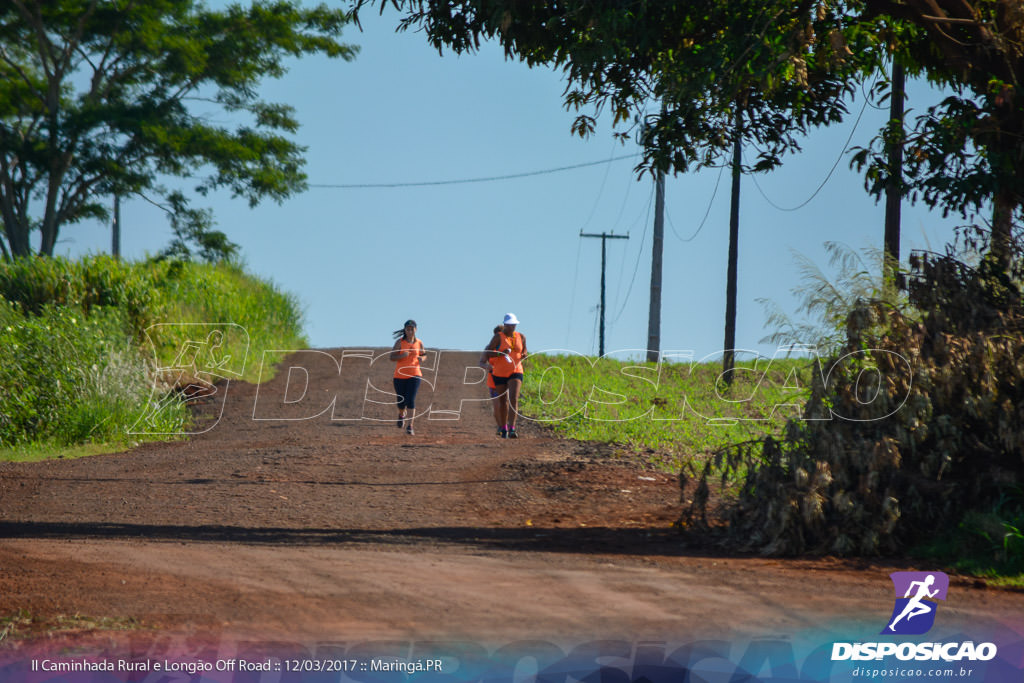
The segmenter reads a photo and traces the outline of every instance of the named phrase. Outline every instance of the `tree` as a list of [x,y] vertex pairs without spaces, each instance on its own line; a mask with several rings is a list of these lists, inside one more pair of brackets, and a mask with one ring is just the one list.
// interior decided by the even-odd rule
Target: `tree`
[[[353,0],[356,21],[362,8],[379,4],[382,12],[389,4],[403,13],[399,29],[421,28],[435,48],[460,53],[477,49],[483,39],[497,40],[508,55],[532,66],[545,65],[565,70],[568,80],[564,104],[579,113],[571,129],[582,136],[594,132],[596,115],[609,108],[623,138],[635,131],[646,149],[643,169],[666,171],[717,164],[730,153],[737,136],[755,143],[761,152],[752,168],[765,171],[779,164],[785,151],[799,149],[799,136],[811,127],[839,121],[846,112],[844,99],[854,92],[851,75],[859,72],[848,39],[870,42],[874,39],[866,33],[842,35],[843,21],[823,4],[809,0],[723,0],[624,2],[613,0],[570,0],[556,3],[540,0]],[[743,130],[736,130],[736,108],[743,109]]]
[[[269,0],[213,11],[192,0],[11,0],[0,5],[0,218],[3,228],[0,250],[5,257],[31,254],[30,233],[40,231],[39,254],[52,255],[60,229],[83,219],[108,217],[105,196],[137,194],[151,199],[171,196],[159,183],[160,176],[197,178],[199,194],[224,187],[253,205],[268,197],[279,201],[304,187],[302,148],[285,137],[299,126],[289,106],[261,101],[257,87],[264,78],[284,75],[286,58],[316,53],[351,60],[357,50],[336,40],[349,19],[345,12],[325,8],[303,9],[291,0]],[[234,127],[216,121],[227,116],[238,122]],[[175,200],[175,211],[184,210],[188,204]]]
[[[1012,255],[1011,228],[1024,200],[1024,96],[1019,92],[1024,74],[1024,10],[1019,0],[656,0],[629,2],[602,0],[353,0],[356,14],[365,6],[390,5],[403,13],[399,28],[422,28],[434,47],[462,52],[476,49],[482,39],[498,40],[510,58],[564,69],[568,80],[564,103],[571,109],[594,108],[578,116],[572,130],[583,135],[594,130],[594,116],[609,108],[616,125],[642,123],[638,130],[646,152],[641,168],[682,171],[722,162],[737,135],[760,151],[748,170],[763,171],[777,166],[785,152],[799,149],[799,138],[811,127],[839,122],[846,112],[844,102],[868,76],[882,74],[895,56],[911,76],[923,76],[955,93],[921,117],[906,139],[901,192],[934,206],[969,213],[992,205],[991,258],[1004,272]],[[869,190],[881,196],[890,178],[885,152],[890,133],[854,158],[865,170]],[[736,107],[742,109],[744,126],[737,131],[732,124]]]
[[238,254],[239,246],[228,239],[224,232],[213,229],[213,215],[209,209],[196,209],[189,207],[185,198],[180,192],[173,192],[168,198],[171,207],[168,212],[174,237],[168,246],[158,254],[158,258],[165,259],[193,260],[194,256],[207,263],[215,263],[233,260]]
[[[918,118],[914,130],[907,135],[902,185],[904,194],[923,199],[928,205],[967,216],[991,206],[991,234],[988,251],[989,263],[1003,273],[1008,271],[1013,254],[1012,229],[1024,201],[1024,174],[1019,173],[1024,159],[1024,9],[1019,0],[865,0],[862,4],[862,19],[881,26],[889,47],[912,72],[951,89],[953,94]],[[870,150],[863,150],[855,161],[866,166],[869,189],[878,196],[891,175],[879,151],[883,135]]]
[[[656,174],[724,163],[733,164],[733,209],[730,227],[723,374],[728,385],[733,377],[736,316],[739,182],[742,141],[750,141],[760,152],[750,170],[774,169],[787,151],[799,149],[799,137],[811,127],[841,120],[857,74],[862,73],[828,9],[809,0],[764,0],[623,2],[571,0],[567,2],[466,0],[459,2],[392,0],[392,5],[406,12],[400,27],[421,26],[439,51],[446,46],[458,52],[477,48],[482,37],[500,40],[507,54],[531,65],[548,64],[565,69],[569,80],[564,103],[575,110],[592,105],[596,114],[607,106],[613,111],[614,123],[634,126],[647,155],[641,165]],[[572,129],[584,136],[595,130],[594,114],[580,113]],[[355,12],[370,3],[374,0],[358,0]]]

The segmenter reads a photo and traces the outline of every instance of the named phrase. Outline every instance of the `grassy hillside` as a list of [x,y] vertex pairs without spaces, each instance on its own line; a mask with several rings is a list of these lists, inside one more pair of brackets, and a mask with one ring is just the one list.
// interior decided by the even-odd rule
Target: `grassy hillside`
[[[39,457],[58,449],[85,444],[120,444],[139,438],[127,432],[141,418],[150,399],[162,401],[164,409],[148,417],[151,432],[175,433],[190,419],[182,401],[176,398],[183,374],[214,380],[225,376],[253,380],[259,373],[253,349],[302,347],[301,316],[296,299],[234,265],[214,265],[175,261],[123,262],[104,255],[75,260],[30,258],[0,263],[0,345],[5,351],[0,368],[0,449],[6,449],[6,457]],[[216,357],[225,360],[212,375],[207,361],[189,360],[190,372],[181,372],[190,346],[201,349],[216,346]],[[96,449],[75,448],[68,453],[89,453]]]
[[739,363],[731,388],[720,381],[721,363],[645,363],[605,358],[599,360],[587,357],[535,355],[529,359],[521,406],[522,412],[570,438],[598,440],[618,444],[631,451],[648,451],[653,463],[675,472],[683,459],[715,452],[726,446],[782,432],[788,418],[799,417],[809,394],[810,360],[768,359]]

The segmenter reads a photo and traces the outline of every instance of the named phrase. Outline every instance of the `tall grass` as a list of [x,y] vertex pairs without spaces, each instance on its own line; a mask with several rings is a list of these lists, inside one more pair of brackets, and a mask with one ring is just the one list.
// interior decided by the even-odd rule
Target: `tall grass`
[[215,265],[173,261],[124,262],[101,255],[78,260],[29,258],[0,263],[0,341],[6,357],[0,365],[0,448],[18,447],[36,454],[42,443],[57,446],[128,441],[128,429],[146,414],[150,432],[176,434],[190,419],[185,404],[171,396],[157,415],[145,413],[155,386],[172,393],[174,384],[159,369],[173,367],[181,351],[199,331],[209,336],[215,330],[229,331],[217,337],[220,357],[231,360],[229,375],[253,380],[260,372],[255,363],[246,362],[253,348],[298,349],[306,344],[301,335],[301,314],[295,298],[276,289],[272,284],[247,274],[238,265]]
[[528,364],[520,407],[523,414],[571,438],[609,442],[631,451],[645,452],[653,464],[675,470],[688,458],[705,456],[732,444],[780,434],[789,418],[798,418],[809,393],[811,361],[798,359],[754,359],[738,362],[731,387],[723,383],[721,363],[671,362],[656,364],[609,358],[595,359],[581,356],[533,355]]
[[[245,272],[237,264],[221,263],[216,265],[188,262],[173,261],[149,266],[164,271],[158,281],[159,321],[146,330],[161,366],[165,367],[174,361],[175,356],[195,332],[189,329],[189,324],[230,325],[235,332],[226,331],[221,355],[233,357],[232,369],[248,381],[256,381],[260,377],[259,356],[265,349],[303,349],[307,343],[302,334],[302,312],[296,296],[280,290],[271,282]],[[270,364],[278,361],[278,357],[267,357]]]
[[911,548],[912,554],[935,561],[961,572],[986,578],[992,584],[1024,588],[1024,491],[1012,487],[995,500],[985,509],[968,511],[955,527],[922,542]]
[[[5,360],[0,366],[0,446],[11,446],[36,441],[51,441],[61,445],[125,439],[124,428],[138,417],[150,394],[152,379],[147,362],[135,342],[122,309],[94,306],[88,313],[79,305],[43,305],[35,314],[26,314],[8,300],[0,300],[0,344],[5,350]],[[187,412],[182,405],[162,416],[164,428],[177,429],[187,418]]]

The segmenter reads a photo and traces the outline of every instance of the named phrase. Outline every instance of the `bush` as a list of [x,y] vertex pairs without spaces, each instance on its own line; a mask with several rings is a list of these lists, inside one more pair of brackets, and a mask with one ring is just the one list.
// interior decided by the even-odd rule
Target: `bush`
[[[790,424],[786,438],[765,440],[756,447],[729,449],[686,478],[693,500],[682,522],[696,525],[706,519],[709,481],[714,476],[728,477],[741,469],[746,473],[735,500],[724,510],[729,523],[727,543],[776,555],[813,551],[846,554],[869,554],[900,551],[970,521],[969,515],[990,510],[992,502],[1024,485],[1024,307],[1015,284],[982,266],[975,270],[949,256],[918,255],[908,286],[910,302],[922,318],[918,321],[881,302],[863,302],[848,317],[843,359],[823,368],[804,413],[810,421]],[[1016,543],[1008,552],[1024,552]]]
[[[0,367],[0,445],[7,447],[32,441],[51,441],[61,445],[125,438],[125,430],[141,416],[151,388],[148,366],[132,342],[130,327],[119,309],[94,306],[88,316],[81,307],[44,305],[36,315],[25,315],[12,303],[0,299],[0,344],[7,351],[5,361]],[[172,431],[185,422],[188,413],[183,408],[163,415]]]
[[155,286],[153,270],[124,262],[109,256],[97,255],[75,261],[59,258],[26,257],[3,263],[0,267],[0,296],[18,306],[23,313],[30,315],[40,315],[46,306],[65,306],[79,309],[86,315],[95,307],[116,308],[123,312],[134,333],[140,334],[158,311],[154,298]]
[[[78,261],[32,257],[0,263],[0,346],[5,349],[5,360],[0,366],[0,447],[43,441],[62,445],[126,440],[128,430],[142,415],[155,387],[164,384],[154,371],[172,364],[183,343],[188,342],[189,323],[230,323],[247,334],[226,335],[223,355],[234,359],[235,375],[254,380],[259,368],[244,362],[249,348],[291,349],[304,347],[299,308],[295,298],[229,264],[214,265],[165,260],[130,263],[104,256],[91,256]],[[170,401],[158,415],[147,415],[147,432],[178,433],[190,415],[181,401]]]

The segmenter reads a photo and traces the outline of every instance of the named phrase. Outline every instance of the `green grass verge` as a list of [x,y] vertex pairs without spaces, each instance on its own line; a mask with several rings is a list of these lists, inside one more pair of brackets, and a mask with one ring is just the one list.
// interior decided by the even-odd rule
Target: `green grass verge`
[[[600,441],[618,446],[624,454],[638,455],[656,467],[675,473],[684,463],[701,460],[729,445],[783,434],[787,419],[796,417],[808,397],[813,363],[803,359],[763,359],[736,363],[739,369],[730,388],[720,382],[721,363],[664,363],[660,366],[637,361],[542,354],[532,356],[528,363],[521,403],[523,413],[569,438]],[[955,530],[938,535],[909,550],[908,554],[950,571],[978,577],[995,586],[1024,588],[1024,492],[1014,490],[992,504],[991,510],[968,513]]]
[[521,402],[523,413],[569,438],[608,442],[630,451],[644,453],[651,463],[670,471],[679,469],[682,462],[695,457],[702,458],[729,445],[781,434],[788,419],[798,417],[808,397],[812,363],[803,359],[763,359],[739,361],[732,385],[727,387],[721,378],[721,363],[649,363],[608,357],[597,359],[576,355],[532,355],[528,364]]
[[137,619],[129,617],[94,617],[77,614],[71,615],[58,615],[48,619],[39,619],[23,609],[15,614],[0,617],[0,648],[4,647],[5,642],[38,637],[42,634],[53,636],[81,632],[110,631],[133,631],[147,629]]
[[[34,258],[0,262],[0,347],[6,350],[0,372],[0,459],[41,459],[47,453],[69,457],[83,452],[65,448],[85,444],[108,444],[103,450],[116,450],[141,439],[163,438],[182,431],[191,416],[175,391],[196,379],[214,382],[222,377],[255,381],[260,375],[260,360],[272,367],[280,359],[276,354],[263,358],[260,349],[302,349],[301,312],[296,299],[233,264],[214,265],[175,261],[123,262],[104,255],[77,260]],[[132,435],[129,430],[145,416],[148,436]],[[163,407],[158,411],[147,410],[154,399]]]
[[987,510],[968,512],[956,528],[926,541],[911,549],[912,555],[940,563],[947,568],[969,575],[983,578],[991,585],[1024,589],[1024,491],[1014,490],[1005,494]]
[[91,456],[119,452],[137,443],[116,441],[108,443],[91,443],[72,445],[49,443],[33,442],[25,443],[14,446],[0,448],[0,462],[36,462],[57,459],[74,459]]

